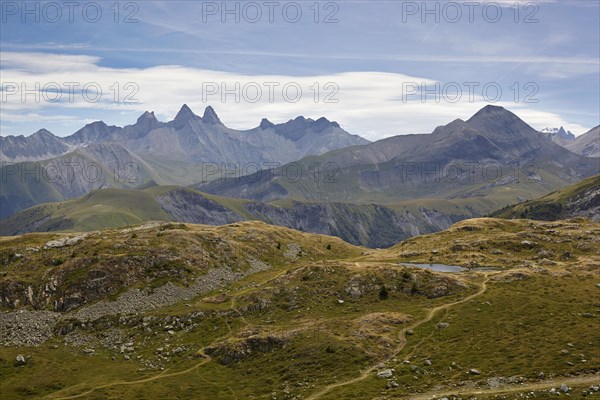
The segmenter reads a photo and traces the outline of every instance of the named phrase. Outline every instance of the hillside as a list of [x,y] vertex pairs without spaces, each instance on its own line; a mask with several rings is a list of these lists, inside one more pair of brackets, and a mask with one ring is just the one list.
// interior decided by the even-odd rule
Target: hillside
[[600,126],[597,126],[584,134],[578,137],[574,140],[568,143],[565,147],[575,153],[588,157],[600,157]]
[[[186,224],[160,223],[83,234],[32,234],[0,240],[0,297],[4,311],[0,323],[0,350],[1,390],[5,398],[84,398],[131,399],[151,398],[240,399],[318,399],[441,398],[516,399],[526,396],[549,399],[562,383],[575,399],[583,392],[595,394],[600,363],[597,306],[590,301],[599,291],[595,267],[600,261],[600,225],[583,220],[544,222],[521,220],[479,219],[464,221],[443,232],[411,239],[386,250],[364,250],[330,237],[309,234],[255,222],[244,222],[218,227]],[[470,271],[442,273],[406,264],[411,262],[436,263],[471,267]]]
[[576,217],[584,217],[596,222],[600,222],[600,174],[596,176],[586,179],[578,183],[549,194],[543,197],[503,208],[491,214],[493,217],[506,218],[521,218],[551,221]]
[[404,239],[420,234],[436,232],[448,228],[453,222],[473,216],[475,210],[490,211],[490,205],[473,201],[450,200],[446,201],[422,199],[417,202],[407,202],[386,206],[371,204],[285,202],[274,204],[216,196],[185,188],[170,186],[153,186],[142,190],[107,189],[94,191],[76,199],[39,205],[22,211],[1,221],[0,235],[13,235],[31,232],[47,232],[62,231],[81,232],[106,228],[114,228],[151,221],[171,221],[219,225],[245,220],[256,220],[309,232],[337,236],[350,243],[372,247],[388,247]]
[[13,164],[5,164],[0,167],[0,173],[2,177],[2,184],[0,188],[0,218],[5,218],[21,210],[40,204],[68,199],[84,195],[90,191],[102,188],[134,188],[158,181],[160,182],[160,178],[151,167],[137,156],[115,142],[93,143],[85,148],[80,148],[56,158],[34,162],[25,162]]

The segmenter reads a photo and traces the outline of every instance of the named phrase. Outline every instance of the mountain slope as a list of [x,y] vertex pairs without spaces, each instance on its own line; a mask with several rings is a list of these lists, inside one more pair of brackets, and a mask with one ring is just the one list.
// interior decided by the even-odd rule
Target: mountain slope
[[293,202],[276,206],[261,202],[220,197],[181,187],[156,186],[141,190],[108,189],[94,191],[77,199],[40,205],[24,210],[1,221],[0,235],[12,235],[30,232],[67,231],[88,231],[98,229],[119,227],[151,221],[171,221],[220,225],[245,220],[257,220],[303,231],[340,237],[349,243],[371,247],[388,247],[402,240],[419,234],[436,232],[447,228],[455,222],[472,216],[475,210],[488,210],[489,205],[466,201],[448,201],[421,199],[417,202],[408,202],[385,206],[374,204],[322,203],[309,203]]
[[522,218],[540,220],[547,220],[551,221],[576,217],[584,217],[596,222],[600,222],[600,174],[596,176],[586,179],[578,183],[549,194],[541,198],[506,207],[493,213],[492,216],[502,218]]
[[384,204],[421,198],[441,198],[448,199],[477,197],[495,200],[498,206],[514,203],[517,199],[537,197],[598,172],[597,161],[577,155],[556,144],[532,128],[514,114],[502,107],[486,106],[467,121],[456,120],[447,125],[436,128],[432,134],[397,136],[366,145],[333,151],[317,157],[308,157],[270,172],[261,171],[240,179],[225,179],[198,185],[199,190],[224,196],[269,201],[287,198],[302,201],[329,202],[375,202]]
[[565,147],[575,153],[582,155],[586,157],[600,157],[600,126],[597,126],[586,133],[578,137],[567,145]]
[[3,181],[0,187],[0,218],[4,218],[14,213],[32,206],[43,203],[68,199],[81,196],[93,190],[103,188],[133,188],[150,182],[154,182],[160,179],[144,161],[115,142],[98,142],[82,147],[56,158],[35,162],[25,162],[1,166],[0,171]]
[[0,136],[0,162],[4,164],[29,161],[38,161],[63,155],[72,148],[65,140],[54,135],[45,129],[42,129],[27,137],[21,136]]

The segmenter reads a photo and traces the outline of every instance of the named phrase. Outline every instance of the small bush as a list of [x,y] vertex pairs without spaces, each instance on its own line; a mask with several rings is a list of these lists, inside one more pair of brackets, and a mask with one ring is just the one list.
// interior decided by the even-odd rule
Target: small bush
[[381,300],[385,300],[388,299],[389,295],[389,292],[386,286],[384,285],[382,285],[379,292],[379,297]]
[[415,294],[418,293],[418,286],[416,282],[414,282],[411,288],[411,294]]

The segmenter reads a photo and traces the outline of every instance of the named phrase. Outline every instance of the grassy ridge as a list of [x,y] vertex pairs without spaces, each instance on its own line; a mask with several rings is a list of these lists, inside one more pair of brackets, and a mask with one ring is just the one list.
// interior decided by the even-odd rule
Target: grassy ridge
[[[578,199],[587,196],[593,196],[593,192],[600,190],[600,174],[586,179],[578,183],[556,191],[538,199],[528,201],[503,208],[491,214],[493,217],[508,218],[524,218],[542,220],[553,220],[564,219],[570,217],[573,210],[568,210],[572,203]],[[598,201],[591,206],[598,206]]]

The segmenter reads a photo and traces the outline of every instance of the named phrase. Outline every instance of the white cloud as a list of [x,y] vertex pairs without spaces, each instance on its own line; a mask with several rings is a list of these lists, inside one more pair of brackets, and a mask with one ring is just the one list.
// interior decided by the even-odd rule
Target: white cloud
[[[431,79],[377,71],[354,72],[309,76],[247,75],[171,65],[146,68],[109,68],[98,65],[100,58],[91,56],[38,53],[1,52],[3,86],[13,82],[31,89],[38,83],[41,88],[53,81],[62,86],[67,82],[75,82],[82,86],[92,83],[103,90],[101,100],[95,103],[86,100],[79,92],[75,93],[72,101],[63,101],[69,96],[63,92],[61,102],[51,104],[41,95],[37,99],[31,94],[23,99],[19,93],[2,97],[2,123],[19,122],[29,118],[40,122],[41,127],[48,118],[63,121],[73,115],[73,119],[82,120],[89,117],[88,113],[104,110],[107,116],[129,112],[155,111],[160,120],[172,119],[183,103],[187,103],[197,114],[201,114],[206,105],[212,105],[225,124],[233,128],[246,129],[256,126],[264,116],[277,123],[302,115],[314,118],[322,116],[338,121],[349,132],[359,134],[373,140],[398,134],[431,132],[435,126],[447,123],[458,117],[466,119],[485,104],[480,91],[476,91],[473,101],[469,101],[467,92],[456,104],[445,100],[434,102],[430,95],[423,103],[418,95],[409,96],[403,102],[403,94],[411,83],[424,84],[431,89],[436,82]],[[562,125],[578,133],[585,129],[552,113],[531,110],[523,105],[507,103],[502,105],[516,110],[521,117],[538,128]],[[135,89],[140,89],[134,96],[140,103],[117,104],[113,101],[118,89],[118,98],[122,100]],[[223,89],[234,90],[240,97],[237,102],[233,94],[223,95]],[[297,87],[301,87],[302,95],[297,102],[293,102]],[[263,94],[258,101],[253,102],[258,87]],[[215,89],[214,83],[218,89],[216,94],[207,93],[207,89]],[[318,86],[319,97],[315,102],[316,82]],[[287,100],[282,90],[288,84]],[[326,102],[327,95],[338,102]],[[54,116],[45,117],[51,109]],[[269,97],[273,87],[273,102]]]

